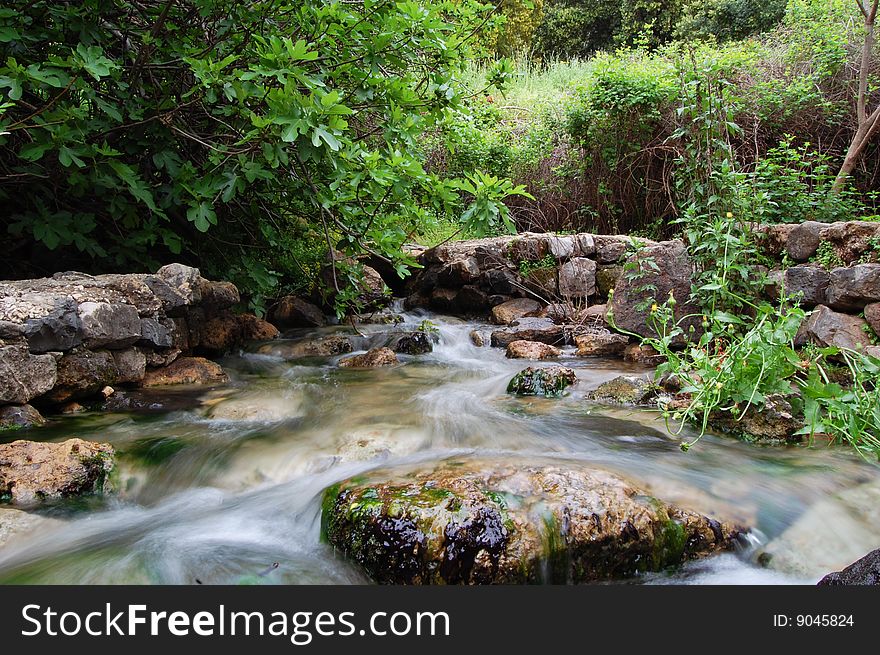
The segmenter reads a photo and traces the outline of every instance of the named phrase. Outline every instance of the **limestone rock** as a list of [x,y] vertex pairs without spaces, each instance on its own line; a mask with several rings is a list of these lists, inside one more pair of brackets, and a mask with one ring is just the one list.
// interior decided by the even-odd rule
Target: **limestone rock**
[[37,409],[27,404],[22,405],[10,405],[0,406],[0,431],[11,429],[15,429],[29,427],[36,427],[44,425],[46,421]]
[[423,470],[379,471],[337,484],[325,491],[322,507],[322,534],[335,547],[356,562],[377,582],[387,584],[471,584],[548,582],[578,583],[625,578],[646,571],[658,570],[734,547],[742,528],[666,503],[612,473],[583,465],[472,461],[442,463]]
[[595,260],[601,264],[614,264],[620,261],[624,256],[630,244],[630,240],[628,237],[616,235],[594,235],[595,251]]
[[808,343],[813,343],[822,347],[828,347],[832,346],[854,350],[862,350],[871,345],[870,336],[865,329],[867,325],[866,321],[856,316],[836,312],[825,306],[819,305],[807,318],[800,327],[795,339],[796,345],[804,345]]
[[118,380],[119,374],[113,354],[107,350],[93,351],[82,349],[76,349],[65,354],[59,361],[57,367],[57,380],[54,387],[47,397],[55,403],[62,403],[70,400],[87,398],[96,396],[104,386],[115,384]]
[[238,289],[233,283],[226,281],[210,281],[202,278],[198,282],[198,290],[200,298],[200,305],[210,312],[215,312],[228,309],[232,307],[240,302],[240,295]]
[[596,274],[596,285],[598,293],[603,297],[607,297],[610,291],[616,288],[619,280],[624,274],[623,266],[617,265],[602,265],[597,267]]
[[813,221],[806,221],[804,223],[794,226],[788,234],[786,245],[786,249],[790,257],[796,261],[801,262],[805,262],[816,253],[820,242],[820,234],[825,225],[821,223]]
[[237,315],[241,333],[242,342],[259,341],[267,341],[277,339],[280,335],[279,330],[273,325],[267,321],[252,314],[247,313]]
[[492,322],[501,325],[507,325],[514,320],[522,318],[529,314],[539,311],[541,307],[540,303],[530,298],[516,298],[500,304],[493,307],[491,312]]
[[564,343],[566,339],[563,326],[558,325],[549,319],[535,318],[523,318],[513,321],[509,327],[491,332],[491,346],[496,347],[507,347],[511,342],[519,340],[537,341],[551,345]]
[[784,274],[784,290],[787,295],[799,295],[801,306],[812,307],[825,303],[827,291],[830,281],[830,274],[820,266],[798,265],[787,269]]
[[84,346],[89,349],[98,349],[102,348],[115,349],[127,348],[141,339],[141,320],[135,307],[131,305],[99,302],[84,302],[79,305],[78,311],[82,324]]
[[686,331],[690,327],[698,327],[699,309],[690,302],[692,263],[683,242],[676,240],[664,242],[643,249],[628,259],[627,264],[636,267],[643,266],[643,274],[636,280],[624,274],[619,281],[609,305],[609,312],[613,317],[613,324],[623,330],[645,336],[656,336],[656,331],[648,324],[651,302],[663,303],[672,294],[676,301],[674,316],[676,321],[682,321],[682,326]]
[[30,353],[27,346],[22,344],[0,345],[0,404],[25,404],[51,390],[57,379],[57,365],[54,357],[49,354],[34,355]]
[[880,303],[872,303],[865,307],[864,312],[865,320],[877,336],[880,336]]
[[321,310],[315,305],[296,296],[289,295],[281,298],[271,313],[271,319],[274,324],[282,328],[320,327],[326,325],[327,319]]
[[579,257],[566,262],[560,267],[558,276],[559,292],[564,299],[583,299],[596,294],[596,264],[593,260]]
[[383,367],[398,364],[399,362],[394,351],[386,347],[372,349],[363,354],[353,356],[343,359],[339,363],[339,367],[364,368]]
[[656,392],[653,384],[646,377],[629,375],[622,375],[601,384],[594,390],[587,394],[587,399],[597,402],[630,405],[646,405],[654,398]]
[[588,332],[575,336],[575,342],[578,348],[576,354],[581,357],[594,356],[622,356],[629,342],[629,338],[624,335],[613,333],[606,329],[602,328],[591,328]]
[[114,450],[110,444],[89,442],[78,439],[71,439],[61,443],[18,441],[0,446],[0,497],[8,497],[14,505],[32,505],[42,501],[86,494],[107,492],[112,490],[110,478],[115,466]]
[[560,349],[547,344],[531,341],[520,340],[511,342],[507,347],[506,352],[506,358],[541,360],[558,357],[562,354]]
[[860,311],[868,304],[880,301],[880,263],[860,264],[846,268],[837,268],[831,271],[829,284],[827,292],[827,304],[834,309],[844,311]]
[[292,360],[305,357],[329,357],[352,352],[353,346],[350,338],[342,335],[334,335],[296,341],[283,341],[265,344],[258,348],[257,352],[278,357],[288,360]]
[[799,442],[804,437],[796,434],[804,425],[803,414],[795,410],[790,399],[780,394],[772,394],[765,397],[763,404],[750,406],[746,409],[743,402],[740,408],[742,412],[738,418],[727,412],[716,412],[710,415],[710,427],[726,432],[753,439],[780,441]]
[[163,368],[148,370],[142,382],[145,387],[150,387],[170,385],[197,384],[222,384],[228,382],[228,377],[219,364],[201,357],[183,357],[177,359],[168,366]]

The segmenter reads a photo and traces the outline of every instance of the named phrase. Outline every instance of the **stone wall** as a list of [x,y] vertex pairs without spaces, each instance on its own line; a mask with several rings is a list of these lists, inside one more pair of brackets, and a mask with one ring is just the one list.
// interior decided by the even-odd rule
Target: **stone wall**
[[217,356],[249,340],[276,338],[278,330],[255,316],[232,313],[231,308],[239,302],[239,292],[232,283],[207,281],[196,268],[171,263],[152,274],[103,275],[93,276],[70,272],[43,279],[0,282],[0,418],[14,423],[32,423],[40,420],[27,403],[53,407],[110,393],[112,385],[137,386],[171,378],[159,374],[173,368],[189,370],[189,381],[198,381],[191,369],[202,367],[208,378],[215,381],[223,377],[219,367],[199,359],[184,361],[190,354]]
[[[562,236],[526,233],[521,235],[450,243],[425,251],[418,258],[425,268],[409,283],[407,305],[460,315],[491,316],[496,323],[520,322],[529,329],[523,338],[551,343],[573,342],[588,320],[595,322],[612,310],[616,327],[645,336],[652,331],[646,319],[652,297],[662,302],[672,294],[678,302],[674,310],[679,318],[695,313],[697,309],[688,303],[693,265],[681,240],[658,242],[639,240],[637,249],[631,237],[584,234]],[[798,342],[866,349],[880,355],[876,342],[880,327],[880,223],[852,222],[825,224],[808,222],[803,224],[759,226],[759,242],[769,262],[779,262],[768,274],[767,298],[774,299],[782,292],[796,294],[805,309],[813,310],[798,336]],[[524,311],[510,313],[511,299],[529,298],[535,302]],[[544,337],[531,317],[574,327],[558,331],[543,325]],[[496,345],[506,346],[516,334],[491,338]],[[585,353],[610,354],[587,347]]]
[[418,258],[425,268],[415,276],[409,286],[408,307],[428,307],[437,311],[463,315],[487,313],[493,307],[516,297],[531,297],[547,305],[563,300],[582,304],[607,297],[608,290],[614,287],[623,270],[622,265],[632,241],[629,237],[585,234],[559,236],[548,234],[525,233],[521,235],[450,243],[425,251]]

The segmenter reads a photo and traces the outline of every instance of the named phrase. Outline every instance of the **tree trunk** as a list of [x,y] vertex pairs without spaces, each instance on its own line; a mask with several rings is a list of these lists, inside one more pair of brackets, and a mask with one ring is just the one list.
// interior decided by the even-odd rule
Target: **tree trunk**
[[871,138],[876,134],[880,125],[880,106],[869,115],[867,110],[868,92],[868,81],[875,38],[874,31],[874,26],[880,0],[875,0],[869,5],[867,0],[855,0],[865,20],[866,33],[862,51],[859,75],[859,83],[856,106],[857,128],[832,188],[832,193],[837,194],[842,190],[849,176],[855,168]]

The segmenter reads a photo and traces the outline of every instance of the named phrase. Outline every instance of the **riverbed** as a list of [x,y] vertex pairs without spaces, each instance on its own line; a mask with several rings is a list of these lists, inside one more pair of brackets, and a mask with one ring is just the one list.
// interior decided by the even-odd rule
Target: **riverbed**
[[[506,359],[503,349],[474,346],[469,333],[491,326],[423,313],[402,314],[404,325],[365,324],[330,328],[289,334],[289,339],[253,346],[220,362],[231,377],[230,385],[129,392],[134,403],[128,410],[91,412],[58,418],[45,427],[4,435],[3,439],[61,440],[72,437],[112,443],[119,457],[118,494],[68,502],[39,510],[48,519],[27,536],[16,538],[0,549],[0,583],[227,584],[370,583],[360,570],[320,540],[320,493],[333,483],[376,468],[468,458],[587,463],[624,475],[668,501],[751,526],[750,542],[738,552],[714,557],[674,570],[628,580],[644,584],[683,583],[776,584],[814,582],[838,540],[864,552],[880,544],[880,523],[871,512],[823,528],[821,517],[814,530],[817,548],[785,554],[803,566],[764,568],[759,553],[828,499],[852,489],[880,488],[880,470],[841,447],[763,446],[709,433],[686,453],[678,444],[697,435],[689,429],[674,435],[655,410],[605,406],[584,400],[585,392],[623,373],[650,374],[650,369],[612,359],[575,357],[572,348],[558,362],[576,369],[579,382],[561,399],[510,396],[506,391],[508,380],[530,362]],[[353,334],[357,352],[368,348],[390,330],[414,330],[429,319],[436,342],[432,353],[416,356],[400,355],[399,366],[360,370],[338,368],[339,357],[286,359],[286,351],[302,340],[335,333]]]

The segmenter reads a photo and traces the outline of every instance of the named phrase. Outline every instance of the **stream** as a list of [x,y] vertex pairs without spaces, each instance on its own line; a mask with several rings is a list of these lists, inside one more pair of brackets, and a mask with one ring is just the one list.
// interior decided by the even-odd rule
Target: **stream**
[[[491,326],[416,312],[404,314],[404,326],[362,325],[356,340],[362,350],[392,329],[414,329],[427,318],[437,326],[435,351],[421,356],[400,355],[401,365],[379,369],[355,370],[336,367],[339,357],[285,360],[283,354],[296,340],[274,341],[220,361],[233,382],[223,387],[131,391],[144,406],[125,412],[91,412],[57,419],[45,427],[1,437],[6,441],[17,439],[61,440],[74,437],[112,443],[119,457],[118,495],[70,501],[40,511],[50,518],[35,531],[0,548],[0,583],[151,584],[237,583],[318,584],[364,584],[370,579],[319,539],[321,491],[329,485],[370,469],[466,457],[588,462],[635,480],[666,500],[752,525],[753,548],[692,563],[678,570],[634,578],[633,583],[689,583],[774,584],[816,582],[815,574],[784,573],[757,565],[756,549],[781,535],[811,507],[846,489],[880,483],[880,470],[842,448],[752,445],[732,438],[707,435],[686,454],[678,444],[694,432],[671,436],[657,412],[643,409],[610,407],[587,402],[583,394],[621,373],[646,373],[649,369],[610,359],[577,358],[569,348],[559,362],[576,370],[580,382],[561,400],[507,395],[507,381],[530,362],[505,359],[504,349],[473,346],[468,333]],[[872,519],[859,518],[826,529],[855,532],[880,546],[880,525]],[[355,334],[350,326],[297,332],[297,339],[335,333]]]

